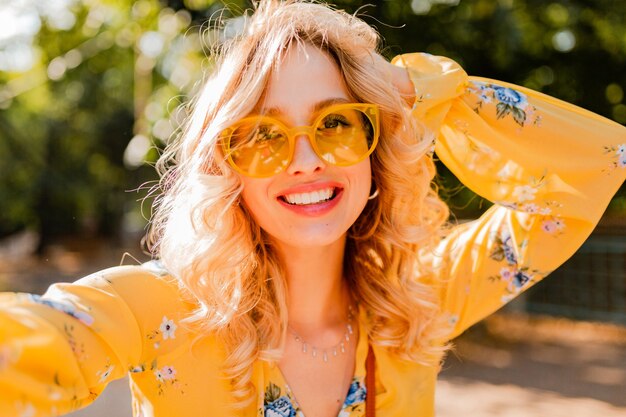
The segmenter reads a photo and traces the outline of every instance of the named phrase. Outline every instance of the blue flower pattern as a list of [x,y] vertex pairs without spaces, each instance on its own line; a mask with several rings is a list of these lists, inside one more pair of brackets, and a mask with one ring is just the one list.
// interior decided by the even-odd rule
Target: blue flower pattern
[[513,247],[511,237],[510,235],[503,235],[500,242],[500,248],[502,251],[502,253],[508,264],[513,265],[517,264],[517,256]]
[[296,417],[296,410],[287,396],[282,396],[277,399],[271,402],[265,404],[264,409],[264,417]]
[[510,115],[516,123],[522,127],[526,126],[531,119],[533,124],[537,125],[541,122],[541,117],[535,114],[536,108],[529,103],[526,95],[519,91],[506,87],[500,86],[495,84],[473,81],[467,88],[467,92],[475,96],[478,100],[474,108],[475,113],[480,113],[484,104],[495,103],[496,115],[497,119],[501,119]]
[[490,86],[494,90],[497,100],[504,103],[512,106],[524,108],[527,103],[526,97],[521,93],[509,88],[502,87],[494,85]]
[[33,294],[28,294],[29,299],[33,302],[39,304],[44,305],[64,313],[78,320],[84,324],[88,326],[92,325],[94,321],[93,317],[87,313],[81,310],[79,310],[71,304],[58,301],[50,300],[41,297],[41,296]]
[[[508,230],[502,229],[494,238],[495,245],[489,257],[493,260],[504,263],[500,270],[499,275],[489,277],[490,280],[496,282],[503,282],[507,284],[506,288],[508,295],[504,297],[504,301],[508,301],[509,297],[518,293],[524,288],[539,278],[539,275],[545,275],[536,270],[531,269],[527,266],[523,266],[519,265],[518,256],[511,235]],[[525,246],[526,242],[522,242],[521,247]]]
[[366,388],[362,385],[358,379],[354,379],[350,386],[344,405],[344,408],[350,406],[364,402],[366,398]]
[[529,282],[532,278],[531,276],[525,273],[521,270],[517,270],[513,276],[513,284],[517,289],[521,288]]
[[[284,394],[279,386],[272,382],[270,382],[265,390],[263,410],[259,410],[259,416],[268,417],[304,417],[304,416],[295,399],[287,387]],[[364,405],[366,397],[366,388],[362,378],[354,377],[343,405],[340,415],[342,416],[351,414],[352,411],[359,410],[356,412],[364,411]]]

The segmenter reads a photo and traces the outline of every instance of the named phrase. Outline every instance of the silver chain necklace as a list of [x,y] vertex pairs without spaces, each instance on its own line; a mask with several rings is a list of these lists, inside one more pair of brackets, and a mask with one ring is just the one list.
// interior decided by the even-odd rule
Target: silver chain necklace
[[347,345],[351,342],[351,337],[354,333],[352,323],[354,316],[352,306],[349,306],[346,327],[344,334],[339,342],[332,346],[323,348],[318,347],[310,344],[292,328],[288,325],[287,327],[289,331],[294,337],[295,341],[302,344],[302,353],[306,354],[310,353],[312,357],[317,358],[319,355],[326,364],[331,356],[335,357],[340,353],[345,354]]

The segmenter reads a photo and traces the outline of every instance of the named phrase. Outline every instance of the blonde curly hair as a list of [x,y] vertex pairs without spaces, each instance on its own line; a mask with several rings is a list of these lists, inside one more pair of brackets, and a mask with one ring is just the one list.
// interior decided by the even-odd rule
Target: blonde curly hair
[[319,48],[329,54],[340,68],[349,92],[357,101],[379,104],[381,112],[381,141],[371,157],[372,179],[379,192],[378,198],[371,200],[348,232],[344,261],[344,274],[354,297],[368,314],[370,341],[391,350],[401,358],[431,365],[440,360],[444,347],[436,342],[444,337],[435,291],[426,279],[432,274],[416,254],[434,248],[448,215],[448,208],[439,198],[431,182],[436,171],[430,154],[432,139],[410,116],[405,102],[375,61],[379,42],[379,34],[359,18],[318,3],[303,1],[261,0],[252,15],[245,17],[244,32],[220,46],[215,68],[191,106],[192,110],[185,129],[165,150],[158,164],[162,193],[157,202],[148,237],[150,248],[168,270],[197,301],[200,308],[187,321],[205,334],[213,334],[224,346],[227,356],[223,369],[226,377],[231,378],[233,395],[238,406],[246,406],[253,399],[252,366],[257,359],[279,360],[287,324],[285,275],[277,256],[266,236],[240,201],[242,181],[225,161],[219,149],[218,135],[223,129],[251,112],[261,98],[269,77],[289,47],[305,43]]

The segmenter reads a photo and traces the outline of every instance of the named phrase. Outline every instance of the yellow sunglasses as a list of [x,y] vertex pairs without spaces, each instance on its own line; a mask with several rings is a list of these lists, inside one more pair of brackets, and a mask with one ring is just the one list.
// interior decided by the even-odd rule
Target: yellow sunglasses
[[220,137],[223,151],[228,161],[235,170],[249,177],[268,177],[279,173],[289,166],[293,158],[296,136],[306,135],[309,139],[312,148],[323,161],[336,166],[347,166],[356,164],[369,156],[374,150],[378,142],[379,132],[379,110],[377,105],[362,103],[343,103],[330,106],[322,110],[311,126],[299,126],[290,128],[280,121],[272,117],[260,115],[250,116],[238,121],[222,132]]

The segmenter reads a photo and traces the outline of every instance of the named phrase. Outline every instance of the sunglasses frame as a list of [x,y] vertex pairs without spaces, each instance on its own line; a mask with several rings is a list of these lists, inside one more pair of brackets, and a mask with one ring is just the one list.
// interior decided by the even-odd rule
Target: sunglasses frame
[[[307,125],[297,126],[290,128],[279,120],[269,116],[259,115],[248,116],[236,122],[220,134],[222,149],[229,163],[234,170],[246,176],[258,178],[266,178],[277,174],[283,171],[292,163],[295,150],[295,141],[298,136],[302,135],[306,135],[312,148],[321,161],[327,164],[337,166],[349,166],[354,165],[364,160],[371,155],[378,143],[380,131],[380,115],[378,105],[366,103],[342,103],[328,106],[322,110],[311,125]],[[259,124],[264,121],[268,121],[282,129],[287,135],[289,150],[289,155],[287,161],[279,171],[266,175],[252,175],[239,167],[232,158],[232,154],[230,146],[230,141],[233,133],[239,125],[252,120],[256,120]],[[368,152],[357,160],[346,163],[331,163],[324,158],[318,148],[315,138],[316,133],[315,129],[322,121],[325,117],[334,112],[347,109],[352,109],[360,111],[367,117],[373,127],[372,138],[372,144]]]

